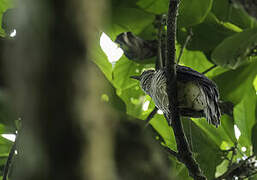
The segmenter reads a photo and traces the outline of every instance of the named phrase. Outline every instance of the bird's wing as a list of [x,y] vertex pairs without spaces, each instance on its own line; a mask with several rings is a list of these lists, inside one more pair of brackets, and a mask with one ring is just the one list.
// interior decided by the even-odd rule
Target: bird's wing
[[188,67],[178,65],[177,68],[177,77],[178,81],[187,82],[192,81],[197,83],[200,85],[203,92],[205,94],[207,106],[204,110],[205,115],[208,122],[213,124],[217,126],[220,124],[220,115],[221,117],[220,109],[218,104],[219,94],[218,89],[215,83],[202,74]]
[[164,71],[157,71],[155,75],[152,80],[151,87],[151,91],[150,95],[154,101],[158,109],[162,110],[164,114],[168,114],[169,112],[168,105],[169,107],[169,101],[167,93],[166,84],[166,77]]

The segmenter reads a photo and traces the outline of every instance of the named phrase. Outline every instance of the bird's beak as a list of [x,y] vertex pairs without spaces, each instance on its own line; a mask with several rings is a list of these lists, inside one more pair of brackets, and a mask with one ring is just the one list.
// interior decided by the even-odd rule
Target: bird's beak
[[140,76],[131,76],[129,77],[140,81]]

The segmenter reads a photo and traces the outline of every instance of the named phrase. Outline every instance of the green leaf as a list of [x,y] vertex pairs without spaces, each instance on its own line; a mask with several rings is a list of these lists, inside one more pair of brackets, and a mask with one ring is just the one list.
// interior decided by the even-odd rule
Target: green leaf
[[256,122],[252,129],[252,133],[251,140],[253,147],[253,152],[256,157],[257,157],[257,124]]
[[249,29],[231,36],[227,38],[221,43],[216,47],[211,56],[213,61],[218,65],[225,67],[234,69],[244,62],[247,58],[251,56],[251,51],[256,48],[257,44],[257,28],[253,28],[255,29]]
[[[204,53],[209,55],[217,45],[221,43],[225,38],[234,34],[239,31],[238,27],[232,26],[234,25],[229,25],[218,20],[214,14],[210,12],[203,22],[201,24],[192,27],[193,36],[189,43],[187,47],[187,49],[192,50],[196,50],[203,51]],[[183,30],[182,28],[178,29],[178,41],[181,45],[184,42],[188,33]]]
[[114,40],[118,34],[123,33],[121,32],[126,32],[130,31],[137,35],[138,34],[144,30],[149,24],[153,23],[155,16],[151,14],[137,8],[132,8],[126,7],[128,8],[122,7],[117,7],[112,14],[112,21],[111,25],[107,26],[103,29],[105,33],[109,36]]
[[[199,72],[202,72],[211,67],[213,64],[209,62],[204,54],[200,51],[190,51],[186,49],[184,49],[183,54],[180,61],[180,64],[183,65],[190,67]],[[178,44],[176,47],[177,52],[180,52],[181,48]],[[177,59],[179,54],[180,53],[177,53]]]
[[206,119],[202,118],[203,119],[192,119],[197,126],[202,129],[215,144],[219,147],[221,147],[222,143],[226,143],[228,147],[229,147],[233,146],[236,141],[236,139],[234,133],[234,124],[233,120],[229,117],[225,115],[224,114],[221,118],[221,126],[220,126],[217,128],[207,123]]
[[163,14],[168,12],[169,0],[139,0],[137,3],[138,6],[148,12],[156,14]]
[[[178,24],[179,27],[188,27],[201,23],[207,15],[208,13],[211,9],[212,4],[212,0],[182,0],[180,3],[179,7]],[[138,6],[148,12],[156,14],[162,14],[166,13],[167,15],[169,4],[169,0],[139,0],[137,4]]]
[[220,74],[214,77],[213,80],[217,83],[221,95],[221,99],[225,101],[230,101],[234,103],[235,104],[239,103],[242,99],[243,97],[242,95],[249,91],[248,90],[248,89],[253,87],[252,83],[254,79],[257,74],[257,61],[253,61],[255,62],[245,64],[245,65],[241,66],[235,70],[230,70]]
[[181,27],[189,27],[200,23],[203,22],[207,15],[211,9],[212,5],[212,0],[183,0],[180,2],[178,20],[178,26]]
[[247,28],[251,28],[257,25],[257,21],[252,17],[247,14],[243,9],[242,7],[232,5],[228,0],[216,0],[214,1],[213,2],[212,11],[219,19],[220,20],[226,22],[230,22],[241,28],[245,29]]
[[185,132],[189,141],[189,143],[193,152],[195,153],[197,162],[199,163],[201,168],[203,172],[207,177],[207,179],[214,179],[216,168],[216,166],[222,162],[222,159],[219,148],[212,139],[193,122],[191,121],[187,118],[183,118],[183,123]]
[[173,131],[172,129],[168,124],[166,120],[163,115],[156,114],[152,120],[151,119],[150,123],[157,132],[161,135],[165,142],[165,146],[166,145],[171,149],[175,151],[177,150],[176,143]]
[[241,135],[239,139],[239,141],[241,145],[249,148],[251,145],[252,128],[256,121],[255,118],[256,118],[255,114],[257,98],[256,94],[253,88],[254,87],[249,87],[249,89],[248,90],[244,92],[244,96],[241,102],[235,106],[234,111],[234,115],[235,123],[238,127],[241,133]]

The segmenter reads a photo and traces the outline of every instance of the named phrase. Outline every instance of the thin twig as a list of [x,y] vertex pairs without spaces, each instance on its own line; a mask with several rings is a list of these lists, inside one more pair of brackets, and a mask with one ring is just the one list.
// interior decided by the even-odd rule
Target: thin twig
[[202,74],[206,74],[207,73],[213,69],[217,67],[217,65],[214,65],[212,66],[203,72],[202,73]]
[[233,177],[233,172],[238,168],[244,164],[250,159],[254,157],[254,155],[247,157],[247,159],[241,161],[234,166],[230,166],[226,172],[220,176],[214,179],[216,180],[220,180],[227,179],[229,177]]
[[162,16],[161,18],[158,29],[158,44],[157,59],[156,70],[163,68],[163,64],[162,53]]
[[192,38],[193,34],[192,30],[190,27],[189,34],[188,33],[187,37],[184,44],[183,45],[180,51],[179,56],[177,60],[177,64],[179,64],[179,62],[182,56],[183,52],[187,45],[190,39]]
[[145,121],[146,121],[145,129],[148,125],[149,125],[150,121],[154,116],[154,115],[157,113],[158,109],[156,106],[148,116]]
[[178,160],[179,158],[179,157],[178,153],[172,150],[168,147],[167,146],[163,146],[164,150],[169,154],[177,158]]
[[178,152],[178,156],[179,156],[178,160],[185,164],[188,170],[191,177],[198,180],[206,180],[206,177],[202,173],[199,166],[193,157],[189,147],[188,141],[187,141],[180,118],[179,114],[178,105],[177,95],[176,74],[176,66],[175,62],[176,54],[175,44],[176,34],[176,23],[179,0],[170,0],[169,7],[167,25],[167,55],[166,64],[165,62],[167,73],[166,72],[167,84],[167,89],[169,101],[169,111],[170,113],[166,116],[170,126],[172,124],[173,129],[177,145]]

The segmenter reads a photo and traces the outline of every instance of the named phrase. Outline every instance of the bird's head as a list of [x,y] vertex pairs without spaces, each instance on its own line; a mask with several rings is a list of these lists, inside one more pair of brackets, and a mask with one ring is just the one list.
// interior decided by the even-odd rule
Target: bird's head
[[129,76],[132,78],[140,81],[140,85],[143,90],[148,94],[149,94],[149,90],[150,92],[152,78],[155,72],[154,70],[146,70],[148,71],[144,71],[140,76]]

